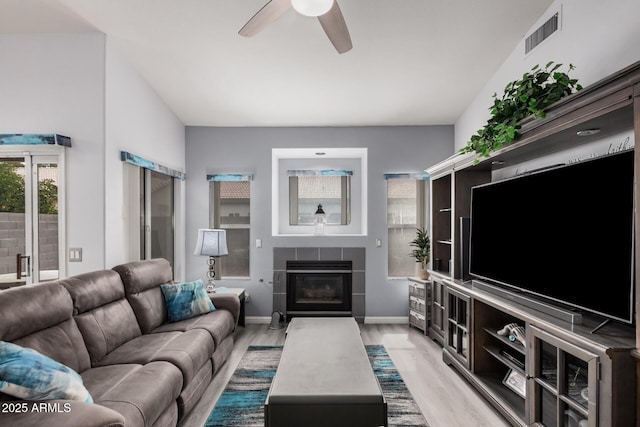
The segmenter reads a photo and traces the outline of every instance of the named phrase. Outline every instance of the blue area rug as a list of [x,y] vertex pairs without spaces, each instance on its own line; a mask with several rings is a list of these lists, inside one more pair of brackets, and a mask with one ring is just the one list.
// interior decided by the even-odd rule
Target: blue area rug
[[[264,427],[264,404],[282,352],[282,346],[250,346],[238,365],[233,375],[208,418],[204,427],[259,426]],[[385,349],[382,345],[365,346],[374,371],[377,377],[387,403],[388,411],[388,426],[414,426],[429,427],[426,421]]]

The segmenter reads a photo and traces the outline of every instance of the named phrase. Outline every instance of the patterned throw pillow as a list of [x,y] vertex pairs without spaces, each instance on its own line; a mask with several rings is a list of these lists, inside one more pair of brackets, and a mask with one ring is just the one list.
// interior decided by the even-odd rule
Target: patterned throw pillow
[[93,404],[93,400],[83,383],[81,376],[70,368],[32,349],[23,347],[9,342],[0,341],[0,392],[19,398],[27,400],[45,400],[60,399],[82,401]]
[[161,289],[163,293],[167,307],[168,312],[169,322],[175,322],[213,311],[216,309],[208,295],[204,287],[202,280],[195,280],[197,281],[175,284],[162,284]]

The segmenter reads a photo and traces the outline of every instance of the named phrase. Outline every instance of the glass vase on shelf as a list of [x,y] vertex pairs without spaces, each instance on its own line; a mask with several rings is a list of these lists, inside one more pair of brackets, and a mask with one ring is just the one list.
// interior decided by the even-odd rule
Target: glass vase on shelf
[[326,231],[326,215],[322,207],[322,204],[319,204],[315,213],[314,230],[314,235],[325,235]]

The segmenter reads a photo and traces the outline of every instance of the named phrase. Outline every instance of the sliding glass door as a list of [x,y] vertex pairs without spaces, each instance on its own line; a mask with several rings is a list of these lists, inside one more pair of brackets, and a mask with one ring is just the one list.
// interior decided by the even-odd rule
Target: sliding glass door
[[166,258],[173,267],[174,263],[174,177],[146,169],[140,169],[144,176],[142,180],[143,184],[141,191],[143,195],[141,199],[141,229],[143,230],[141,242],[141,259]]
[[63,251],[61,243],[62,229],[61,195],[59,189],[63,188],[59,155],[32,155],[24,153],[18,154],[0,151],[0,289],[45,281],[59,279],[64,272]]

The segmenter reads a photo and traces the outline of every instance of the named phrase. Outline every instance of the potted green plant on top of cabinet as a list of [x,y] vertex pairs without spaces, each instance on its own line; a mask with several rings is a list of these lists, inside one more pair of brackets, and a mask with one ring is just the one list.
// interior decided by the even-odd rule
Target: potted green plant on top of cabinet
[[425,228],[417,228],[416,233],[416,237],[410,242],[410,246],[414,247],[410,255],[415,258],[417,262],[421,264],[420,277],[421,279],[425,280],[429,278],[429,274],[427,271],[426,267],[430,259],[430,248],[431,244],[429,235]]

